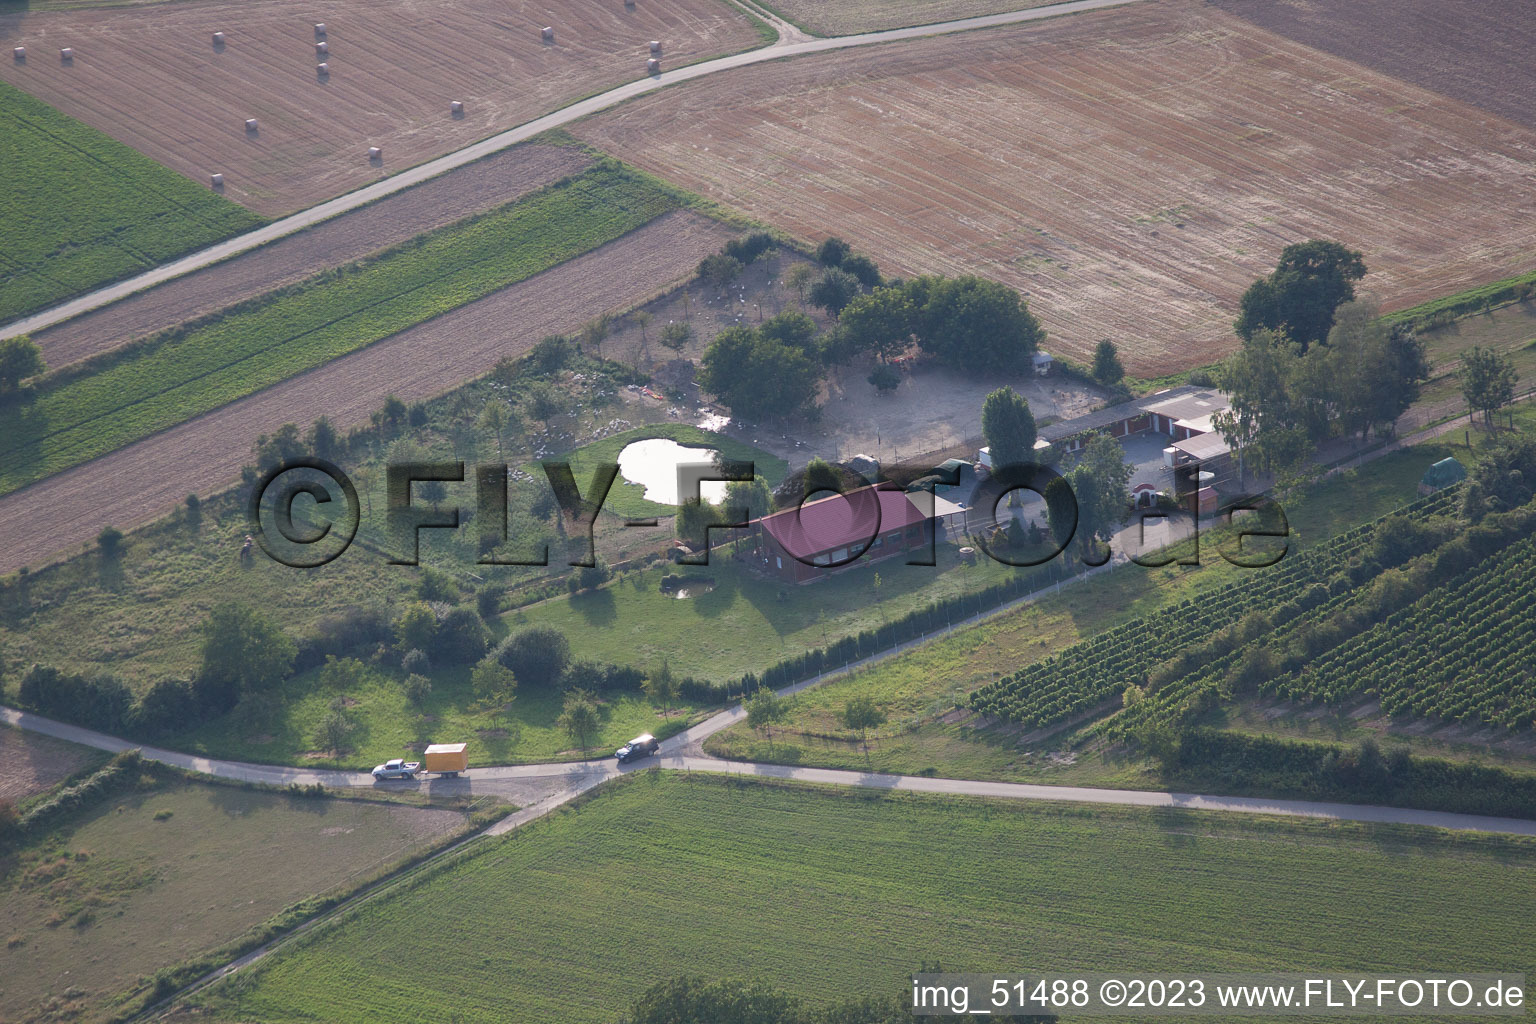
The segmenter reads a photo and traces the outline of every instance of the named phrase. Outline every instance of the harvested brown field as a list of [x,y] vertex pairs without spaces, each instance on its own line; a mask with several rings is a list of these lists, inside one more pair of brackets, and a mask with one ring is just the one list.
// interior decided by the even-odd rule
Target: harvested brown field
[[421,234],[513,201],[535,190],[584,169],[592,160],[578,148],[528,144],[504,151],[262,247],[81,315],[33,336],[51,370],[119,347],[126,343],[310,277],[322,270],[357,260]]
[[667,214],[618,240],[529,279],[239,401],[1,498],[0,518],[12,525],[0,556],[0,572],[8,572],[87,543],[107,524],[129,529],[162,514],[190,492],[207,493],[232,483],[251,456],[255,438],[287,422],[307,423],[324,414],[342,431],[365,422],[391,393],[408,402],[430,397],[490,371],[501,358],[520,356],[548,333],[569,333],[600,313],[628,308],[694,271],[699,260],[736,233],[722,224],[686,210]]
[[1536,23],[1528,0],[1351,0],[1346,4],[1313,0],[1211,0],[1216,7],[1296,41],[1449,96],[1536,129]]
[[1033,8],[1061,0],[773,0],[760,5],[816,35],[829,36],[844,35],[953,20]]
[[45,792],[72,774],[93,763],[103,759],[105,755],[85,747],[0,724],[0,800],[18,804],[29,798]]
[[[644,76],[648,40],[660,39],[670,66],[751,47],[761,41],[751,21],[723,0],[648,0],[628,8],[618,0],[447,0],[427,7],[408,0],[354,0],[317,6],[305,0],[202,0],[125,8],[11,14],[0,18],[0,41],[29,48],[27,60],[0,63],[0,77],[203,184],[222,172],[228,196],[265,215],[283,215],[527,121],[595,91]],[[328,54],[317,56],[315,23],[325,23]],[[555,28],[554,43],[541,42],[542,26]],[[58,50],[71,46],[74,60],[61,63]],[[450,114],[451,101],[464,102],[462,117]],[[368,149],[382,147],[382,161],[369,161]],[[214,31],[226,33],[222,48],[211,42]],[[328,75],[317,74],[317,61],[328,63]]]
[[1363,287],[1390,311],[1528,269],[1536,258],[1536,134],[1474,108],[1309,48],[1192,0],[1174,1],[750,67],[645,98],[576,126],[576,134],[638,165],[810,239],[839,233],[897,274],[979,272],[1023,289],[1052,335],[1047,347],[1083,360],[1102,337],[1120,344],[1131,372],[1145,377],[1209,362],[1230,351],[1237,297],[1291,242],[1325,236],[1364,250],[1371,272]]

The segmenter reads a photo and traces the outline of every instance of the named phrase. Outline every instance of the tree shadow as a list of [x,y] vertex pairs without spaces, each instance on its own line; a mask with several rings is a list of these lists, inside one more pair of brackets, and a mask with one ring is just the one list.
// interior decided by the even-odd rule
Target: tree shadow
[[579,613],[590,626],[611,626],[617,619],[616,601],[609,587],[571,595],[568,599],[571,608]]

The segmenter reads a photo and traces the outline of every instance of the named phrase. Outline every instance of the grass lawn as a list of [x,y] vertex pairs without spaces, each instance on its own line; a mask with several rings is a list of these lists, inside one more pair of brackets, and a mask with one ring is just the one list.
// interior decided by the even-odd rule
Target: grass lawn
[[0,434],[8,439],[0,458],[0,493],[11,491],[277,383],[588,252],[647,223],[681,204],[677,194],[610,161],[498,209],[425,234],[382,254],[226,310],[198,325],[176,330],[44,384],[30,400],[0,409]]
[[461,829],[469,820],[464,812],[377,802],[291,796],[223,786],[151,779],[137,790],[110,796],[99,806],[72,817],[60,829],[0,864],[0,1018],[38,1021],[49,1008],[63,1019],[102,1019],[115,995],[142,986],[147,975],[228,943],[301,899],[356,884],[419,849]]
[[[405,756],[435,742],[469,742],[471,766],[576,759],[609,753],[639,733],[649,732],[665,738],[698,718],[692,705],[678,704],[664,715],[641,695],[610,695],[600,706],[601,728],[584,752],[555,724],[562,710],[563,692],[519,690],[512,712],[507,717],[476,710],[467,667],[434,670],[432,695],[420,709],[412,707],[405,698],[399,669],[370,669],[363,687],[342,693],[325,688],[312,672],[291,679],[277,720],[255,724],[242,723],[235,712],[170,741],[174,747],[222,758],[284,764],[368,768],[391,758]],[[336,757],[315,749],[317,729],[335,699],[344,698],[358,727],[350,740],[351,749]]]
[[[200,995],[218,1021],[403,1021],[450,1009],[463,1021],[614,1021],[647,986],[676,975],[756,976],[816,1002],[862,994],[898,994],[918,964],[936,959],[955,971],[1094,970],[1529,970],[1536,952],[1525,903],[1509,895],[1523,890],[1536,860],[1536,842],[1409,829],[1154,810],[1012,804],[645,773],[364,906],[258,966],[244,992]],[[437,938],[447,945],[438,955],[399,956],[403,936]]]
[[263,219],[13,87],[0,82],[0,196],[0,323],[164,262],[261,224]]
[[[754,474],[765,479],[771,489],[781,482],[787,470],[787,463],[782,459],[727,436],[684,424],[655,424],[621,432],[583,446],[568,456],[576,482],[585,494],[594,472],[602,464],[616,464],[623,449],[633,442],[653,438],[667,438],[686,446],[717,450],[730,459],[754,463]],[[614,481],[603,507],[608,513],[629,518],[655,517],[675,514],[677,507],[646,500],[643,485],[629,482],[621,474]]]
[[[552,599],[507,615],[508,629],[537,625],[556,627],[568,637],[574,657],[653,668],[666,658],[674,672],[723,682],[842,637],[873,628],[942,597],[974,591],[1002,581],[1013,569],[984,557],[971,566],[960,565],[955,546],[939,544],[937,566],[907,566],[902,558],[854,568],[801,587],[756,577],[719,550],[712,553],[709,567],[664,567],[640,573],[590,593]],[[660,578],[669,573],[714,579],[714,590],[681,600],[660,592]]]

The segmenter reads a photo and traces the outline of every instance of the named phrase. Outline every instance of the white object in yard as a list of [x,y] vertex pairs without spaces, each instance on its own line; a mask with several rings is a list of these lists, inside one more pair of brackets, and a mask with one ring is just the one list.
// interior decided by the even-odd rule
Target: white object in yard
[[977,462],[982,466],[989,470],[993,469],[993,464],[989,446],[981,448],[978,452]]
[[1170,446],[1163,449],[1163,455],[1165,466],[1171,468],[1175,468],[1178,451],[1176,447]]

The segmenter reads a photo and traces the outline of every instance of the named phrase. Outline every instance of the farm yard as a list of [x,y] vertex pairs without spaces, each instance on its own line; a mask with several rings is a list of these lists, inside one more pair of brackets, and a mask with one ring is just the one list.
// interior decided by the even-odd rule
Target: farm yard
[[111,1018],[119,993],[144,989],[155,972],[222,946],[302,900],[335,889],[348,889],[418,850],[439,843],[468,824],[469,816],[460,810],[276,794],[145,776],[139,785],[69,819],[52,834],[8,857],[0,877],[0,933],[8,937],[0,955],[0,1015],[7,1020],[44,1020],[57,1013],[73,1020],[99,1021]]
[[[1175,970],[1407,969],[1430,961],[1455,971],[1488,962],[1527,964],[1535,950],[1521,901],[1508,898],[1531,868],[1536,851],[1528,840],[1441,836],[1426,830],[1263,818],[1240,820],[1195,812],[1015,804],[834,790],[647,772],[546,818],[309,935],[252,970],[253,978],[238,991],[212,989],[192,998],[223,1021],[405,1018],[420,1006],[452,1006],[464,1021],[614,1021],[646,987],[674,975],[755,976],[812,1000],[898,993],[915,967],[942,951],[945,967],[1113,970],[1134,962]],[[463,956],[400,958],[394,940],[404,933],[453,934]],[[687,927],[662,926],[685,908]]]
[[1347,5],[1320,3],[1278,3],[1267,0],[1212,0],[1214,6],[1283,36],[1481,108],[1530,128],[1536,128],[1536,68],[1530,58],[1536,39],[1529,6],[1520,0],[1495,0],[1449,5],[1437,0],[1355,0]]
[[824,36],[844,35],[931,23],[1038,7],[1057,0],[773,0],[762,5],[811,33]]
[[[424,10],[408,0],[366,0],[319,7],[300,0],[280,0],[254,5],[234,0],[0,14],[0,39],[30,48],[27,60],[0,63],[0,77],[206,187],[213,173],[224,174],[224,195],[265,216],[291,212],[503,130],[607,87],[644,76],[648,40],[661,40],[668,67],[749,48],[762,41],[756,24],[722,0],[652,0],[632,6],[600,0],[451,0]],[[556,28],[553,43],[540,40],[543,26]],[[382,161],[369,161],[368,148],[382,147]],[[73,61],[60,61],[61,47],[73,49]],[[453,101],[464,103],[461,116],[449,113]],[[223,44],[213,43],[213,32],[226,33]]]
[[1171,2],[763,65],[644,98],[575,126],[574,135],[704,194],[807,238],[840,233],[894,274],[978,272],[1022,289],[1051,335],[1045,346],[1083,361],[1106,336],[1119,344],[1129,372],[1146,378],[1210,362],[1233,348],[1231,324],[1240,292],[1290,243],[1312,236],[1337,238],[1363,250],[1371,272],[1361,287],[1388,310],[1528,269],[1536,255],[1536,174],[1529,163],[1536,136],[1497,117],[1278,36],[1201,3]]
[[717,249],[734,233],[723,224],[689,211],[673,211],[595,250],[321,366],[0,499],[0,516],[35,527],[13,529],[0,559],[0,571],[10,571],[92,539],[105,524],[132,527],[164,513],[191,491],[205,494],[236,480],[256,437],[288,422],[307,422],[324,413],[342,431],[365,422],[391,393],[407,402],[428,398],[490,371],[501,358],[521,356],[548,333],[570,333],[601,312],[623,310],[693,271],[701,257]]
[[183,179],[110,138],[7,85],[0,83],[0,177],[7,185],[0,197],[0,323],[141,270],[260,224],[261,218]]
[[106,352],[132,341],[296,283],[330,267],[359,260],[423,234],[514,201],[531,192],[584,170],[592,160],[577,147],[528,144],[504,151],[262,247],[80,315],[32,336],[52,371]]

